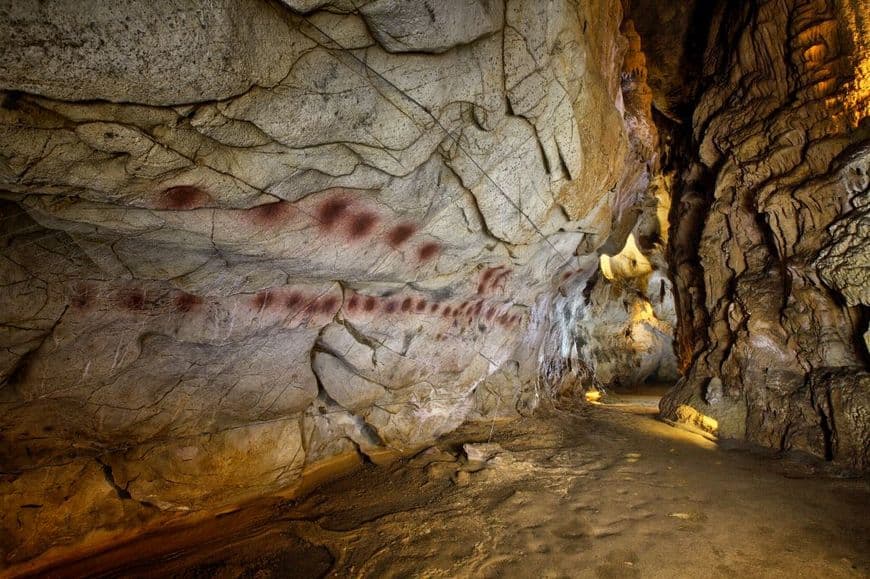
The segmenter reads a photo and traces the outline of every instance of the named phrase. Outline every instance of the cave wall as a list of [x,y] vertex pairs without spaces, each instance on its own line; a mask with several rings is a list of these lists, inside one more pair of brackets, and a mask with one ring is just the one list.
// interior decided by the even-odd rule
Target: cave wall
[[652,140],[648,97],[631,73],[638,54],[618,1],[371,1],[357,8],[349,1],[186,0],[25,2],[0,4],[0,191],[3,229],[0,373],[0,553],[6,562],[23,560],[53,545],[72,544],[94,529],[116,530],[166,511],[187,511],[229,504],[292,484],[306,467],[339,453],[414,448],[469,420],[516,416],[539,403],[541,367],[552,366],[561,322],[554,303],[597,270],[600,247],[618,253],[638,217],[632,209],[648,188]]
[[775,449],[804,451],[864,470],[870,463],[870,378],[867,354],[870,248],[867,207],[870,202],[870,129],[867,119],[870,96],[867,3],[863,1],[781,1],[718,3],[711,12],[708,42],[692,117],[674,129],[674,155],[686,157],[679,169],[672,213],[670,258],[678,315],[676,349],[686,376],[662,404],[663,416],[704,426],[700,414],[717,420],[719,436],[741,438]]

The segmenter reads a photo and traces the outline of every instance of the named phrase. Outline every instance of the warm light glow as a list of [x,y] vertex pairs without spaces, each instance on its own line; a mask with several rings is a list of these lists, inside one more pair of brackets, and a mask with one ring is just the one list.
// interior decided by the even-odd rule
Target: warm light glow
[[698,427],[707,432],[714,435],[718,434],[718,420],[700,413],[697,409],[687,405],[679,405],[676,411],[677,420],[682,423]]
[[600,269],[605,278],[612,281],[620,279],[630,279],[641,278],[644,288],[646,278],[652,271],[652,265],[638,248],[633,234],[629,234],[624,246],[620,253],[612,257],[606,254],[600,255]]
[[585,397],[586,401],[591,403],[595,403],[599,402],[602,397],[602,393],[597,390],[590,390],[585,393]]
[[659,227],[659,234],[661,238],[662,244],[667,245],[669,238],[669,217],[671,206],[671,201],[670,192],[672,188],[672,175],[658,175],[653,182],[656,200],[656,216]]
[[855,127],[864,118],[870,116],[870,18],[867,17],[865,0],[848,0],[841,3],[842,15],[851,38],[853,47],[854,77],[847,90],[845,97],[845,106],[851,122]]
[[631,319],[632,323],[638,323],[650,321],[656,319],[653,309],[652,304],[648,301],[644,299],[638,299],[632,303]]

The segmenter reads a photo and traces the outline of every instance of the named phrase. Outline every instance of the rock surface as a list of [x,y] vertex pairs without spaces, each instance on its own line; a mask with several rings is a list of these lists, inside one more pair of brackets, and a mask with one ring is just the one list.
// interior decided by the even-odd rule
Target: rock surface
[[682,408],[690,408],[717,421],[720,436],[745,438],[772,448],[804,450],[864,470],[867,466],[866,398],[868,377],[866,332],[868,297],[868,200],[870,196],[867,110],[870,91],[865,75],[870,58],[866,38],[865,2],[796,1],[721,4],[714,12],[702,84],[706,87],[695,109],[692,124],[695,158],[682,169],[672,221],[671,271],[674,276],[678,311],[678,350],[687,373],[677,389],[663,400],[664,416],[678,420]]
[[[0,321],[0,561],[7,565],[80,540],[90,531],[114,532],[169,513],[223,508],[295,484],[306,469],[345,452],[363,457],[418,448],[470,421],[517,417],[547,401],[598,387],[685,376],[663,403],[663,414],[776,448],[798,449],[867,469],[868,219],[868,33],[863,0],[772,0],[758,3],[534,0],[373,0],[219,0],[128,1],[112,4],[26,1],[0,7]],[[470,484],[465,470],[451,484]]]
[[471,419],[487,419],[530,411],[539,402],[539,368],[550,361],[553,295],[598,268],[598,250],[609,241],[619,249],[637,217],[630,209],[645,192],[649,134],[649,109],[626,118],[621,5],[616,0],[403,2],[285,1],[282,5],[258,0],[129,2],[111,5],[26,2],[4,7],[0,27],[0,181],[3,231],[0,372],[0,455],[3,464],[0,551],[6,563],[22,560],[98,528],[121,528],[158,510],[192,510],[230,504],[292,484],[307,466],[340,453],[415,448]]

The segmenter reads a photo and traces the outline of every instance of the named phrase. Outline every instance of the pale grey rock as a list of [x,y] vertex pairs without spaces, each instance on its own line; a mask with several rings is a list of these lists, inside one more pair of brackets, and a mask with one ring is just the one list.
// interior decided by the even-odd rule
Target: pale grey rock
[[[575,291],[560,284],[563,271],[593,272],[598,250],[614,228],[613,187],[625,154],[615,86],[620,66],[618,51],[599,55],[580,18],[602,23],[601,38],[618,37],[618,8],[607,2],[581,6],[510,2],[511,11],[544,17],[519,33],[505,27],[501,2],[352,2],[228,0],[201,6],[193,0],[147,4],[130,0],[109,7],[42,5],[15,21],[5,22],[0,78],[3,105],[0,109],[0,208],[17,214],[3,223],[0,427],[16,443],[0,446],[0,460],[17,474],[0,483],[11,510],[43,493],[52,509],[37,516],[39,533],[2,542],[8,561],[29,558],[56,543],[61,527],[77,537],[101,525],[121,527],[158,509],[217,509],[298,481],[302,468],[341,453],[416,448],[470,420],[491,420],[531,412],[540,401],[540,366],[553,350],[553,293]],[[0,530],[20,533],[7,516]],[[124,25],[142,30],[145,40],[125,32]],[[36,35],[39,48],[20,49]],[[49,65],[33,61],[42,50]],[[7,9],[18,14],[33,3]]]
[[256,87],[244,95],[221,106],[219,111],[227,117],[251,122],[275,140],[289,147],[300,148],[339,142],[355,143],[392,150],[406,148],[420,137],[430,119],[425,113],[409,103],[402,95],[369,73],[362,62],[349,55],[316,47],[300,56],[281,83],[273,87]]
[[463,450],[468,461],[473,462],[486,462],[498,454],[499,454],[505,451],[498,443],[477,443],[475,444],[467,443],[463,445]]
[[485,35],[500,31],[503,23],[504,4],[499,0],[374,0],[360,6],[360,10],[373,34],[380,44],[389,52],[444,52],[456,46],[470,43]]
[[707,404],[714,405],[722,402],[723,394],[723,387],[721,379],[718,377],[713,377],[708,381],[704,394],[704,398]]
[[488,229],[495,237],[514,244],[526,244],[539,237],[550,213],[556,205],[549,187],[549,181],[534,131],[525,120],[507,116],[494,131],[485,131],[472,127],[465,128],[459,140],[460,147],[453,148],[448,163],[462,179],[463,185],[472,191]]
[[355,14],[339,14],[327,11],[318,11],[307,17],[306,22],[321,34],[327,37],[327,42],[335,47],[345,49],[357,49],[369,47],[375,44],[375,40],[370,33],[365,21],[359,16]]
[[66,100],[102,100],[160,105],[169,105],[221,99],[241,94],[255,85],[273,85],[283,78],[303,48],[291,33],[292,20],[268,3],[255,0],[219,0],[215,3],[196,0],[159,0],[152,2],[129,0],[108,4],[92,1],[65,0],[49,3],[28,0],[3,5],[0,22],[0,86]]
[[364,378],[344,359],[321,352],[315,352],[312,368],[315,374],[331,399],[338,403],[340,407],[352,413],[367,408],[380,401],[385,397],[384,387]]

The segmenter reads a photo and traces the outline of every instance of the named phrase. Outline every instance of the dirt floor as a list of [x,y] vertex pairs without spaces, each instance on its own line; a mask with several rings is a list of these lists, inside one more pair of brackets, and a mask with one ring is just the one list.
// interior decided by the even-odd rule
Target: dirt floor
[[849,478],[822,463],[767,455],[742,448],[726,449],[711,441],[655,420],[655,391],[604,396],[601,404],[512,422],[468,426],[415,457],[383,466],[367,465],[296,500],[266,499],[192,527],[151,534],[92,557],[41,571],[40,576],[247,577],[797,577],[870,577],[870,486],[867,479]]

